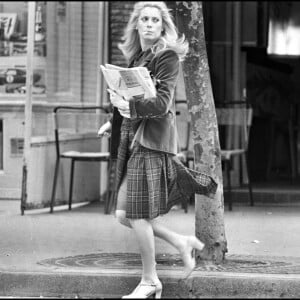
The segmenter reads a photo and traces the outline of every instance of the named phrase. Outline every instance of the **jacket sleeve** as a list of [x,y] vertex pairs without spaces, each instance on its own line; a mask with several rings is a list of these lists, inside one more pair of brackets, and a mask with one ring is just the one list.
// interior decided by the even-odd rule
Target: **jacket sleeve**
[[162,117],[167,114],[170,108],[174,94],[178,76],[179,72],[179,60],[178,56],[176,52],[172,50],[165,50],[157,55],[157,60],[154,66],[154,70],[153,74],[157,83],[156,90],[156,97],[150,98],[139,97],[135,97],[129,101],[131,119],[153,118]]
[[120,130],[123,118],[120,114],[117,108],[114,108],[113,111],[113,116],[111,120],[110,121],[112,125],[111,133],[110,146],[110,151],[111,157],[112,159],[116,159],[118,154],[118,148],[120,141]]

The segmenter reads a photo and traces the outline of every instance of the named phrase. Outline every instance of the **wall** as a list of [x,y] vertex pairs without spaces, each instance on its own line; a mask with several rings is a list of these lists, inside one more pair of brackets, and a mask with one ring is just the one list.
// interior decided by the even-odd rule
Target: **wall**
[[109,37],[110,35],[110,42],[109,47],[110,51],[109,56],[110,63],[125,67],[127,64],[123,56],[121,51],[118,49],[117,45],[120,41],[127,23],[129,19],[130,14],[132,11],[135,1],[125,1],[127,2],[119,1],[111,1],[109,10],[110,22],[109,21],[110,26],[109,30],[110,32]]
[[[101,19],[98,14],[99,14],[98,3],[96,2],[86,1],[88,2],[83,2],[83,16],[82,53],[82,61],[84,62],[82,66],[83,70],[82,77],[82,102],[88,102],[95,103],[96,96],[97,78],[97,72],[99,72],[99,66],[97,65],[98,59],[98,52],[101,50],[98,50],[98,38],[99,34],[98,29],[99,29],[98,22],[101,22]],[[106,46],[102,44],[102,48]]]
[[[29,196],[26,205],[26,209],[44,207],[49,206],[51,196],[54,172],[54,165],[56,157],[55,150],[55,146],[54,142],[40,140],[34,137],[31,146],[30,160],[29,162],[27,192]],[[99,200],[99,164],[95,162],[75,162],[73,189],[73,203],[85,201],[92,201]],[[55,201],[56,205],[66,204],[69,197],[69,192],[70,172],[71,160],[62,158],[59,171]],[[95,151],[100,148],[99,138],[87,139],[81,139],[79,140],[70,140],[63,142],[61,151],[67,151],[75,149],[85,151]]]
[[0,106],[0,117],[3,121],[3,143],[4,147],[3,156],[3,170],[0,171],[0,199],[19,199],[21,196],[22,168],[22,152],[18,153],[12,153],[11,144],[11,139],[17,139],[15,138],[23,139],[24,133],[24,116],[23,111],[17,110],[10,110],[8,105],[4,111]]

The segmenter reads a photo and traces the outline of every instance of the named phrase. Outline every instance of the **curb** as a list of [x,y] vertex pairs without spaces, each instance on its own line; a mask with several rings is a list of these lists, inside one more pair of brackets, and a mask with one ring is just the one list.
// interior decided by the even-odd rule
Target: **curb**
[[[119,298],[123,295],[130,294],[140,280],[140,269],[130,269],[126,270],[106,269],[106,270],[95,272],[72,270],[65,271],[57,270],[50,272],[10,272],[8,271],[0,272],[0,296],[9,297],[45,297],[68,298]],[[175,270],[159,270],[158,273],[163,285],[163,289],[162,298],[299,298],[300,294],[300,275],[296,274],[265,274],[194,271],[192,275],[186,280],[180,279],[180,273]]]

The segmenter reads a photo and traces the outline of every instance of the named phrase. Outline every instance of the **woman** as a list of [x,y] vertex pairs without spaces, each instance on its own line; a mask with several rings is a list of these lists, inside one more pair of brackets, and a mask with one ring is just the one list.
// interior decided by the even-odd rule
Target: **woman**
[[186,236],[178,234],[159,224],[159,216],[168,212],[172,206],[189,197],[196,192],[212,196],[216,191],[217,185],[210,176],[185,168],[176,157],[177,148],[174,92],[179,70],[179,61],[183,60],[188,50],[188,45],[183,36],[179,38],[170,14],[164,2],[137,2],[135,6],[125,31],[123,44],[118,45],[129,63],[128,67],[143,66],[147,67],[156,85],[156,98],[135,97],[126,102],[117,92],[109,90],[111,103],[114,107],[113,119],[112,123],[107,123],[98,130],[99,136],[111,130],[111,154],[114,158],[117,154],[117,178],[116,182],[117,198],[116,217],[120,223],[133,229],[138,242],[142,261],[142,277],[140,282],[133,292],[122,298],[146,298],[154,294],[158,299],[161,295],[162,286],[156,271],[154,236],[161,238],[173,245],[180,252],[184,265],[184,277],[188,277],[195,267],[195,259],[192,254],[193,249],[203,250],[204,244],[194,236]]

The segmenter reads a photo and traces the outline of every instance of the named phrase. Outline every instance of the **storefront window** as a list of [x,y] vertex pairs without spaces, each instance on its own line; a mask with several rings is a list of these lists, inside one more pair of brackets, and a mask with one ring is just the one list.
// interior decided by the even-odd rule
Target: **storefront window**
[[[27,43],[28,3],[24,2],[5,1],[0,3],[0,94],[7,94],[5,95],[16,94],[18,95],[26,93],[26,77]],[[33,85],[32,94],[46,94],[46,85],[45,78],[47,49],[46,44],[46,8],[47,2],[43,1],[36,2],[35,27],[34,54]]]
[[[103,4],[99,2],[59,1],[35,1],[35,18],[31,20],[35,26],[33,69],[33,83],[32,92],[34,101],[79,103],[77,102],[95,102],[100,79],[99,72],[99,67],[102,56],[106,52],[103,40],[99,41],[99,37],[103,38],[107,25],[103,20],[104,9],[100,10]],[[0,7],[0,100],[16,100],[26,94],[26,76],[28,24],[28,2],[22,1],[1,1]]]
[[300,31],[300,3],[288,1],[285,2],[281,1],[273,1],[269,3],[270,9],[269,32],[269,41],[267,50],[268,54],[280,55],[289,56],[300,56],[300,43],[299,39]]

